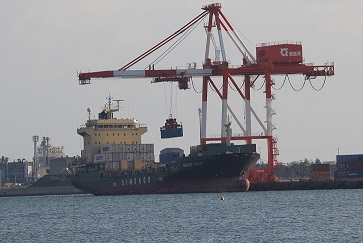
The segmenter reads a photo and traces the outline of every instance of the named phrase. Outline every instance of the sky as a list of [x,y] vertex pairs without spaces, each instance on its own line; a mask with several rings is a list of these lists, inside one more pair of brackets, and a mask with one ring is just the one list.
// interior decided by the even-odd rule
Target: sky
[[[0,138],[0,155],[13,159],[24,158],[30,161],[33,156],[32,136],[49,137],[53,146],[64,146],[64,153],[70,156],[79,155],[84,143],[76,131],[87,119],[87,108],[91,108],[94,117],[103,106],[109,93],[114,99],[123,99],[122,106],[124,110],[115,116],[127,118],[137,118],[140,123],[147,124],[148,132],[143,136],[142,143],[154,143],[156,159],[160,150],[166,147],[179,147],[189,153],[189,146],[199,144],[199,121],[198,110],[201,106],[201,78],[193,78],[194,89],[179,91],[173,83],[151,84],[151,78],[135,79],[108,79],[92,80],[90,85],[79,85],[77,75],[79,71],[117,70],[180,28],[202,12],[201,7],[213,1],[179,1],[162,0],[146,1],[113,1],[69,0],[55,1],[35,0],[31,1],[1,0],[0,5],[0,109],[1,115]],[[324,87],[318,92],[308,82],[300,92],[294,91],[304,85],[304,76],[290,75],[291,87],[288,82],[279,90],[273,90],[275,98],[272,103],[275,113],[273,123],[276,128],[273,133],[278,139],[279,161],[285,163],[307,159],[311,160],[334,161],[337,154],[363,154],[363,129],[362,96],[363,84],[361,75],[363,48],[363,24],[363,1],[315,0],[277,1],[261,0],[221,0],[222,11],[253,55],[258,43],[281,41],[302,41],[304,62],[319,65],[334,61],[335,75],[326,79],[318,78],[312,82],[315,88]],[[183,68],[189,63],[196,62],[199,69],[203,66],[206,38],[202,23],[167,56],[158,63],[156,68]],[[209,91],[207,135],[212,136],[220,134],[221,112],[221,103],[218,96]],[[184,138],[161,140],[159,129],[171,112],[184,126]],[[254,90],[251,103],[261,119],[265,121],[265,98],[262,90]],[[224,33],[226,56],[231,66],[240,64],[241,57],[237,50]],[[231,90],[229,104],[243,121],[243,101],[233,97]],[[159,56],[160,52],[133,66],[132,69],[143,69]],[[256,141],[262,159],[267,160],[266,141]],[[284,76],[274,76],[275,88],[280,88],[284,80]],[[236,122],[232,120],[233,133],[240,133]],[[260,133],[261,129],[253,122],[253,133]],[[257,89],[264,83],[260,77],[255,84]],[[241,85],[242,76],[237,78]]]

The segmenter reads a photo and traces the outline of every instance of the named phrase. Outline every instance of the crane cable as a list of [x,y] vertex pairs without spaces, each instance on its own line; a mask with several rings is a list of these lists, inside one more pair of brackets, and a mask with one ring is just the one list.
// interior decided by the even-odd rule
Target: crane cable
[[196,93],[202,93],[203,92],[203,88],[202,87],[201,91],[197,91],[194,85],[193,79],[191,75],[190,81],[191,79],[191,83],[193,88]]
[[324,79],[322,86],[319,88],[315,88],[312,83],[310,77],[308,79],[312,88],[316,91],[321,91],[322,89],[325,85],[327,76],[325,74]]
[[218,87],[216,91],[216,89],[214,89],[212,85],[211,86],[210,82],[208,82],[211,89],[213,91],[217,93],[217,90],[219,91],[221,91],[223,87],[223,83],[222,85],[218,90]]
[[163,59],[172,51],[187,37],[188,37],[193,30],[200,24],[205,17],[199,21],[194,24],[194,26],[184,33],[168,48],[160,55],[153,61],[151,62],[149,66],[148,66],[143,70],[145,70],[150,66],[157,64]]
[[[165,112],[168,117],[171,116],[176,117],[177,115],[177,86],[174,86],[173,83],[169,81],[169,85],[164,84],[165,100],[164,102],[165,106]],[[173,114],[174,110],[174,106],[175,108],[175,114]],[[174,95],[175,96],[175,100],[173,103]],[[175,95],[174,92],[174,87],[175,87]]]
[[[237,91],[239,90],[232,88],[234,87],[232,86],[231,85],[228,81],[229,87],[232,89],[230,90]],[[240,91],[240,88],[241,90],[244,85],[245,84],[245,80],[243,80],[242,85],[239,87],[238,88]]]
[[264,80],[264,81],[260,88],[257,89],[252,86],[251,85],[252,89],[257,90],[257,91],[262,89],[265,84],[266,80]]
[[[309,80],[311,87],[316,91],[321,91],[325,85],[327,76],[324,76],[324,80],[322,85],[320,88],[316,88],[312,83],[311,78],[305,79],[303,84],[301,88],[298,89],[293,87],[293,86],[290,79],[288,74],[286,74],[284,80],[282,84],[279,88],[275,88],[274,86],[271,87],[275,90],[281,90],[284,86],[286,82],[287,78],[288,80],[290,85],[293,90],[297,92],[301,91],[304,87],[306,83],[306,80]],[[257,88],[251,87],[255,90],[261,90],[265,84],[266,80],[264,80],[264,81],[260,88],[255,89]],[[229,86],[233,91],[237,91],[237,89],[234,89],[228,81]],[[244,86],[245,82],[244,80],[242,84],[239,88],[240,89]],[[200,93],[203,91],[197,92],[195,89],[193,84],[193,86],[194,90],[198,93]],[[223,86],[219,89],[218,88],[219,92],[221,90]],[[212,87],[210,88],[215,92],[216,92]]]
[[275,90],[281,90],[285,84],[288,74],[286,74],[283,82],[281,86],[282,87],[276,88],[275,89],[273,85],[272,88]]
[[303,84],[301,88],[299,89],[295,89],[292,85],[291,81],[288,75],[287,76],[288,80],[290,85],[293,90],[297,92],[302,90],[304,87],[306,83],[306,79],[305,79]]
[[326,84],[326,80],[327,76],[325,74],[324,79],[322,86],[319,88],[317,88],[313,85],[310,77],[307,79],[305,79],[304,83],[301,88],[297,89],[293,87],[288,75],[287,73],[285,76],[285,78],[282,85],[281,86],[281,87],[277,88],[271,87],[275,90],[278,90],[283,89],[281,88],[285,85],[286,79],[287,77],[289,81],[289,83],[290,85],[293,90],[299,92],[297,91],[301,91],[304,87],[306,83],[306,80],[309,80],[311,87],[316,91],[321,91],[325,85]]

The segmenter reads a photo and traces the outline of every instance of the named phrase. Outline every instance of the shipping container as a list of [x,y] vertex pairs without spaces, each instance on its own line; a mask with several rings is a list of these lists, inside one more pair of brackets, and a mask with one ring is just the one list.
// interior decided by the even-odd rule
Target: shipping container
[[134,163],[134,168],[135,170],[139,170],[143,169],[144,165],[143,166],[143,161],[141,160],[135,160]]
[[324,171],[328,171],[330,174],[330,164],[311,164],[310,166],[311,172]]
[[116,145],[114,144],[110,144],[102,146],[100,150],[101,150],[100,153],[110,153],[115,151],[116,149]]
[[[207,147],[206,145],[197,145],[195,146],[191,146],[190,148],[190,152],[193,153],[198,153],[205,152]],[[209,144],[208,146],[210,146]]]
[[135,153],[134,158],[135,160],[140,159],[141,159],[145,156],[142,155],[145,153],[142,153],[138,152],[140,153]]
[[338,155],[336,156],[337,162],[338,163],[350,163],[363,162],[363,154],[353,154],[349,155]]
[[127,160],[127,153],[125,152],[120,154],[120,159],[123,160]]
[[146,151],[144,152],[150,153],[154,153],[154,144],[146,144]]
[[105,153],[104,156],[104,158],[106,162],[113,161],[113,153]]
[[140,144],[140,152],[145,153],[143,152],[147,152],[146,151],[147,144]]
[[183,137],[183,128],[181,127],[179,128],[167,128],[160,131],[161,133],[161,139],[169,138],[182,137]]
[[133,153],[138,152],[139,148],[139,144],[131,144],[130,147],[130,152],[132,152]]
[[182,137],[183,135],[183,128],[182,124],[177,123],[176,119],[171,117],[167,119],[164,126],[160,128],[161,138],[162,139],[167,138]]
[[184,150],[179,148],[165,148],[159,152],[161,153],[160,154],[176,153],[181,154],[179,155],[180,157],[184,154]]
[[342,163],[343,162],[339,163],[337,167],[339,168],[337,169],[342,171],[353,170],[362,170],[363,166],[363,163],[361,162],[352,162],[344,163],[346,162]]
[[159,168],[159,164],[155,163],[154,163],[150,165],[152,166],[151,167],[154,169],[155,169]]
[[126,155],[126,159],[130,161],[133,161],[135,158],[135,153],[130,153],[129,151]]
[[130,146],[132,145],[128,144],[124,144],[124,152],[130,152]]
[[119,171],[120,169],[120,162],[116,161],[112,162],[113,165],[112,170],[115,171]]
[[123,147],[121,146],[124,144],[116,144],[115,152],[122,152],[123,151]]
[[363,172],[361,171],[346,171],[346,178],[362,178],[363,176]]
[[105,162],[105,170],[108,171],[112,171],[113,169],[113,162]]
[[133,161],[128,161],[128,170],[134,170],[134,161],[132,160]]
[[106,155],[103,154],[96,154],[98,155],[94,155],[94,159],[93,162],[95,163],[104,162],[105,160],[104,156]]
[[352,162],[348,163],[342,164],[345,165],[346,170],[350,170],[354,171],[355,170],[360,170],[361,172],[362,168],[363,162]]
[[313,171],[315,172],[311,172],[311,179],[314,180],[330,179],[331,179],[331,176],[330,171]]
[[190,146],[190,153],[197,153],[198,146]]
[[151,168],[154,163],[154,161],[145,161],[144,159],[143,163],[144,161],[144,168]]
[[121,159],[121,154],[118,152],[117,152],[113,154],[113,160],[116,161],[120,161]]
[[126,160],[122,160],[121,163],[121,171],[127,171],[128,169],[128,161]]
[[154,153],[145,153],[144,156],[144,161],[154,162],[155,161],[155,157]]
[[169,153],[160,154],[159,156],[159,159],[160,163],[171,162],[171,163],[175,163],[180,157],[179,153],[175,152],[171,152]]

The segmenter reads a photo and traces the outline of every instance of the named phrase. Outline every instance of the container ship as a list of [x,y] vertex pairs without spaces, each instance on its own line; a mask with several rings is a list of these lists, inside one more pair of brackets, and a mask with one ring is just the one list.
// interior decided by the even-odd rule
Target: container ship
[[[119,100],[116,107],[112,109],[112,99],[109,95],[108,102],[99,114],[98,119],[90,119],[90,109],[88,109],[89,115],[87,123],[76,131],[84,138],[84,148],[81,152],[82,164],[73,166],[74,175],[71,180],[73,185],[82,191],[96,195],[156,194],[189,193],[247,191],[250,184],[248,180],[244,178],[245,172],[256,164],[260,157],[256,150],[256,145],[252,144],[240,145],[235,145],[228,142],[224,144],[210,144],[191,146],[189,155],[185,155],[183,150],[179,148],[165,148],[160,153],[159,162],[155,162],[154,149],[154,144],[141,144],[141,136],[147,132],[147,125],[139,124],[136,119],[114,118],[113,113],[120,110]],[[167,138],[173,137],[173,131],[167,131]],[[183,131],[175,130],[175,136],[180,136]],[[182,129],[182,126],[171,126],[172,129]],[[164,127],[161,131],[165,134]],[[167,123],[172,120],[168,119]]]

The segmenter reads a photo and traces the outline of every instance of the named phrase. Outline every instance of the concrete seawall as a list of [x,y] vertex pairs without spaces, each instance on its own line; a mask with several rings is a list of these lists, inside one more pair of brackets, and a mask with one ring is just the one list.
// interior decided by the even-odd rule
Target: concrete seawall
[[85,192],[83,192],[77,189],[72,186],[61,186],[59,187],[37,187],[15,188],[1,188],[0,191],[0,197],[4,197],[25,196],[34,196],[53,195],[59,195],[80,194],[85,194]]
[[251,183],[249,191],[272,191],[295,190],[321,190],[328,189],[326,190],[337,189],[363,189],[363,181],[362,177],[357,179],[351,179],[329,180],[309,180],[287,181],[266,182],[256,183]]

